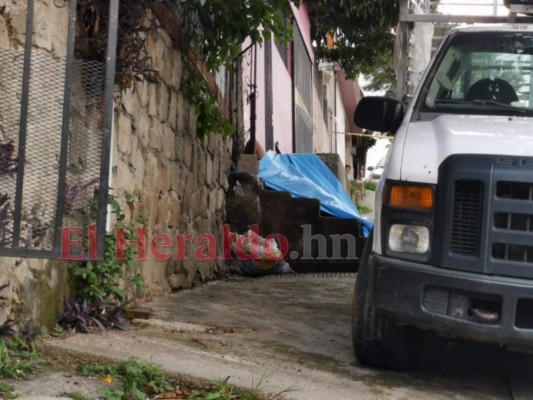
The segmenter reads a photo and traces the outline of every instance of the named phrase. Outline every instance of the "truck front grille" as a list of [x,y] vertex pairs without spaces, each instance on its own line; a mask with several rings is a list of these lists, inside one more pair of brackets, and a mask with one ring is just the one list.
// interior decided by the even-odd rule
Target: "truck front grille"
[[492,248],[492,255],[494,259],[499,260],[519,262],[526,263],[533,263],[533,246],[528,246],[512,244],[493,243]]
[[502,199],[523,200],[533,201],[533,184],[521,182],[499,181],[497,184],[497,196]]
[[498,212],[494,214],[494,227],[498,229],[529,232],[533,231],[533,215],[514,213],[510,213]]
[[499,155],[456,154],[445,159],[439,167],[439,175],[437,184],[434,233],[435,239],[431,262],[439,267],[495,276],[502,276],[533,280],[533,157],[520,157]]
[[451,251],[456,254],[474,256],[479,253],[480,235],[482,211],[483,183],[479,181],[469,180],[459,180],[455,182],[455,189],[452,221],[451,244]]
[[513,212],[511,210],[518,207],[524,210],[523,204],[530,208],[533,204],[533,184],[528,182],[517,182],[502,180],[496,182],[496,197],[495,202],[504,201],[506,211],[499,211],[494,213],[494,227],[500,232],[505,232],[505,236],[500,236],[500,239],[492,243],[492,255],[493,259],[501,261],[510,261],[529,264],[533,263],[533,236],[529,239],[532,244],[524,243],[523,238],[530,236],[529,233],[533,232],[533,213],[530,214]]

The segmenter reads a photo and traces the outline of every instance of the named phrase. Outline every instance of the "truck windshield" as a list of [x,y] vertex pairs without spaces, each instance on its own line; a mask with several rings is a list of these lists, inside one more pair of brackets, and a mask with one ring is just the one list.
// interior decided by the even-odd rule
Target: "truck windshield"
[[497,115],[518,115],[533,116],[533,32],[457,32],[450,38],[435,72],[429,75],[422,92],[423,96],[419,111],[468,114]]

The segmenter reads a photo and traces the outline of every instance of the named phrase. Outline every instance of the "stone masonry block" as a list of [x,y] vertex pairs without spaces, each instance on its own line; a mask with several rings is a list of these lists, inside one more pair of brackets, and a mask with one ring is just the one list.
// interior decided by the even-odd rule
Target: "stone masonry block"
[[258,175],[259,164],[258,161],[257,156],[254,154],[242,154],[239,159],[237,167],[240,172],[245,172],[249,173],[253,175]]
[[117,128],[116,132],[117,136],[117,142],[118,150],[123,153],[127,154],[131,153],[132,133],[132,124],[130,118],[123,113],[119,111],[117,121]]
[[214,171],[214,167],[215,163],[213,161],[211,156],[208,152],[206,155],[206,184],[208,185],[212,185],[213,181]]
[[134,92],[132,88],[128,88],[121,93],[120,100],[123,108],[126,113],[130,115],[133,115],[138,112],[140,106],[139,104],[139,100],[137,96]]
[[167,121],[169,114],[168,115],[169,109],[169,91],[167,87],[163,84],[162,83],[159,87],[158,106],[158,111],[159,119],[162,123],[163,122]]
[[176,130],[176,121],[178,110],[178,95],[174,90],[170,90],[169,93],[169,98],[168,119],[169,125],[171,129]]
[[148,115],[151,117],[156,117],[157,115],[158,96],[160,92],[159,88],[161,84],[149,84],[148,89]]

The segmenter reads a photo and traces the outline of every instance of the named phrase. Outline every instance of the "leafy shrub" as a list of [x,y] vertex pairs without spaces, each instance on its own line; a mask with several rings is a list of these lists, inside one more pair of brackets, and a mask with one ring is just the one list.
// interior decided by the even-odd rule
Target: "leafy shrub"
[[365,181],[364,184],[365,189],[373,191],[375,191],[377,187],[377,183],[373,181]]
[[[116,229],[121,227],[124,231],[124,239],[128,241],[135,240],[137,231],[134,224],[125,222],[125,216],[116,198],[110,197],[109,202],[116,219],[115,229],[105,235],[105,252],[103,261],[86,261],[70,263],[77,281],[77,293],[78,297],[91,303],[102,302],[122,303],[126,300],[129,289],[145,291],[144,281],[138,270],[136,260],[136,248],[127,246],[124,250],[124,260],[117,259],[116,254],[117,244]],[[126,270],[130,276],[127,280],[125,289],[120,286],[121,280],[126,277]]]
[[[102,330],[109,328],[125,329],[127,321],[124,317],[124,308],[129,303],[128,296],[135,291],[145,291],[144,280],[138,269],[136,261],[136,248],[127,246],[124,250],[124,259],[116,258],[117,245],[116,229],[105,235],[105,252],[103,261],[90,261],[72,262],[70,266],[76,278],[76,288],[77,298],[66,300],[64,311],[58,322],[62,326],[71,331],[79,331],[87,333],[92,325]],[[109,201],[116,219],[115,228],[121,228],[124,233],[124,240],[129,241],[136,239],[137,231],[133,223],[126,223],[124,214],[117,200],[111,197]],[[126,201],[132,201],[132,195],[126,193]],[[125,287],[120,286],[125,280]]]

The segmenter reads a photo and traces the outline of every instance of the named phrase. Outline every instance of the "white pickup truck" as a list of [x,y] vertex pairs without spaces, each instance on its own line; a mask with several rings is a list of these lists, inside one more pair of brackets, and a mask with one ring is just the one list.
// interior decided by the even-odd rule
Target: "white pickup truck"
[[533,349],[533,23],[457,27],[448,33],[422,78],[408,107],[395,100],[369,96],[360,102],[355,114],[356,125],[372,131],[389,132],[395,136],[376,194],[374,229],[362,255],[355,289],[352,327],[354,351],[359,361],[368,365],[391,368],[408,368],[416,353],[419,329],[434,331],[442,335],[497,343],[513,349]]

